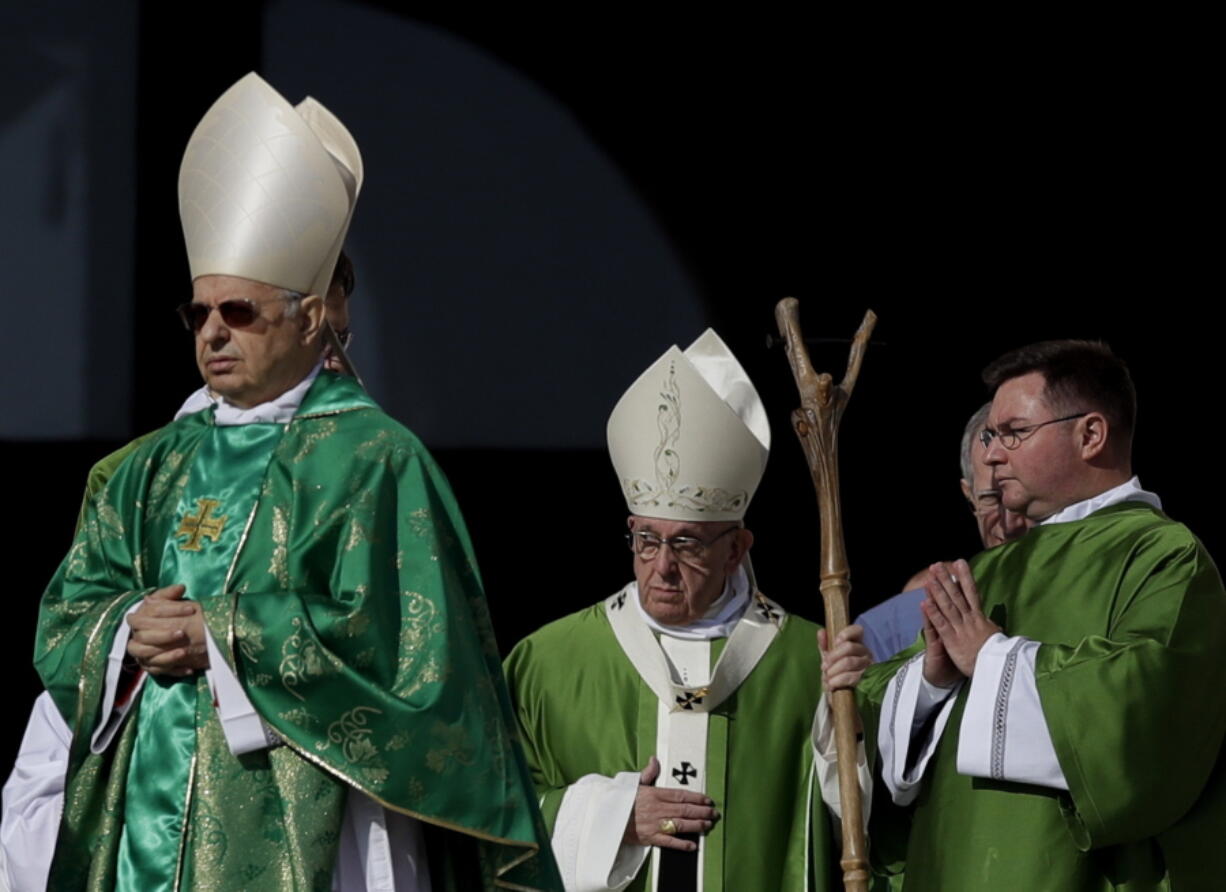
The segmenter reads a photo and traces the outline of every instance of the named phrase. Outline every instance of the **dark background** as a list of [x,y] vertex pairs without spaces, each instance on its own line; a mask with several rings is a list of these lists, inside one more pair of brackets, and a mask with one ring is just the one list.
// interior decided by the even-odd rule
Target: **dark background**
[[[503,650],[537,626],[611,593],[631,576],[620,494],[603,449],[603,422],[619,394],[656,355],[713,325],[741,359],[765,400],[775,432],[770,467],[748,516],[760,586],[792,610],[819,620],[815,498],[787,416],[798,400],[783,353],[764,346],[778,298],[799,297],[806,334],[847,339],[870,306],[881,318],[841,435],[844,517],[857,612],[888,596],[926,562],[975,552],[975,526],[958,492],[957,445],[964,421],[985,397],[978,371],[1003,350],[1050,336],[1104,338],[1131,364],[1140,397],[1137,472],[1218,556],[1225,542],[1214,517],[1220,282],[1209,228],[1221,201],[1207,71],[1196,22],[1147,19],[936,18],[905,13],[692,15],[679,12],[446,13],[388,3],[286,2],[219,4],[187,23],[175,5],[129,0],[105,15],[83,3],[63,2],[59,17],[8,23],[4,125],[24,113],[34,57],[59,61],[81,89],[55,136],[84,167],[79,287],[65,303],[41,278],[56,262],[22,247],[20,226],[4,229],[13,290],[6,294],[4,413],[30,422],[3,428],[11,633],[5,653],[16,716],[39,689],[29,663],[38,595],[68,546],[89,465],[136,434],[163,424],[197,382],[189,342],[168,309],[188,294],[175,194],[179,158],[193,127],[213,100],[245,71],[257,69],[294,102],[309,90],[349,124],[366,156],[368,178],[349,243],[358,265],[355,354],[380,402],[425,439],[448,474],[471,527]],[[846,346],[814,346],[814,365],[842,375]],[[4,733],[6,765],[21,734],[15,722]]]

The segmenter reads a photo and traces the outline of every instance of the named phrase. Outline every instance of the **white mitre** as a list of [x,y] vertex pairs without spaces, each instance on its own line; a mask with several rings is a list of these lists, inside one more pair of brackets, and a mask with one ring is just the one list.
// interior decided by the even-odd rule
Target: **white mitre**
[[213,274],[237,276],[306,294],[326,295],[362,183],[363,169],[358,147],[342,123],[323,106],[309,97],[295,108],[255,73],[249,73],[224,93],[200,120],[185,150],[179,177],[179,206],[192,278]]
[[770,432],[765,409],[753,385],[736,358],[713,330],[708,329],[683,352],[675,344],[647,369],[623,395],[611,414],[607,428],[609,451],[631,514],[657,518],[688,521],[729,521],[742,519],[762,476],[769,453]]

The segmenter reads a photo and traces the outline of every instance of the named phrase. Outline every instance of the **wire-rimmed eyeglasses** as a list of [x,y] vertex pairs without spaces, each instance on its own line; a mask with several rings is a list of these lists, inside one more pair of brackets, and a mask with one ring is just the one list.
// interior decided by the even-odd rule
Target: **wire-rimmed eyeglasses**
[[741,528],[737,526],[725,530],[707,541],[694,536],[678,536],[663,538],[649,531],[629,532],[625,534],[626,541],[631,550],[642,560],[654,560],[662,546],[667,546],[678,559],[685,561],[698,561],[704,557],[708,548],[721,538]]
[[1023,441],[1031,436],[1039,429],[1045,426],[1087,416],[1090,412],[1081,412],[1039,423],[1014,428],[1003,426],[997,431],[986,427],[979,433],[978,438],[985,449],[990,449],[993,439],[999,438],[1002,446],[1006,449],[1011,450],[1016,449]]

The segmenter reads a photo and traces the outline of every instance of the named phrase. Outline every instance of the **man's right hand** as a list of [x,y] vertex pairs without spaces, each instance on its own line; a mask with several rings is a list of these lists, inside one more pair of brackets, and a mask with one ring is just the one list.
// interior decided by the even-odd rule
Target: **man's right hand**
[[199,603],[182,600],[185,590],[184,585],[171,585],[154,591],[148,595],[137,609],[128,615],[127,622],[132,631],[127,648],[128,653],[146,671],[153,675],[191,676],[196,670],[209,668]]
[[686,851],[697,850],[697,843],[661,832],[660,824],[669,818],[677,824],[676,833],[701,833],[710,829],[719,816],[711,799],[704,794],[654,786],[661,770],[658,759],[653,755],[642,773],[635,803],[623,836],[624,844],[665,847]]
[[925,644],[925,654],[923,668],[924,679],[930,684],[943,688],[950,688],[965,678],[948,652],[937,629],[930,618],[937,610],[931,601],[934,597],[933,593],[941,584],[938,574],[947,573],[941,564],[933,564],[915,578],[923,577],[923,586],[926,591],[927,600],[920,603]]

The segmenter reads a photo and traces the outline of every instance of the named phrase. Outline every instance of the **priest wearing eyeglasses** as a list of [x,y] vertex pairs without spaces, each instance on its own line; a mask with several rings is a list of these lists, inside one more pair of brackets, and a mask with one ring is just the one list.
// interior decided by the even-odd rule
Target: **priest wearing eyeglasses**
[[[831,888],[828,867],[837,862],[822,787],[837,795],[828,709],[822,700],[823,669],[813,624],[790,613],[759,590],[747,557],[754,538],[742,521],[764,470],[771,438],[764,407],[739,362],[710,329],[684,351],[673,347],[643,373],[618,402],[608,422],[609,451],[626,500],[634,581],[595,605],[544,627],[517,645],[504,663],[528,756],[567,890],[802,890]],[[828,652],[826,680],[831,687],[851,686],[870,660],[854,626]]]
[[1003,506],[1037,524],[1024,536],[963,561],[932,566],[924,603],[924,643],[868,670],[859,688],[869,717],[877,716],[883,779],[895,803],[906,809],[899,841],[876,834],[879,852],[897,841],[905,852],[905,890],[964,892],[983,890],[1204,890],[1222,887],[1214,851],[1226,834],[1226,767],[1222,755],[1226,716],[1220,681],[1226,676],[1226,592],[1213,561],[1189,529],[1165,516],[1157,496],[1141,487],[1131,468],[1136,395],[1126,365],[1102,343],[1054,340],[1021,348],[998,359],[983,374],[994,395],[982,441]]
[[224,93],[202,120],[187,148],[180,174],[180,208],[193,278],[193,300],[182,309],[210,400],[143,441],[85,505],[78,537],[43,598],[34,661],[55,706],[73,731],[64,810],[48,887],[58,889],[382,889],[557,888],[559,884],[512,723],[480,582],[464,525],[444,478],[416,437],[383,414],[353,379],[324,370],[324,301],[363,177],[357,146],[341,123],[313,99],[294,107],[253,74]]

